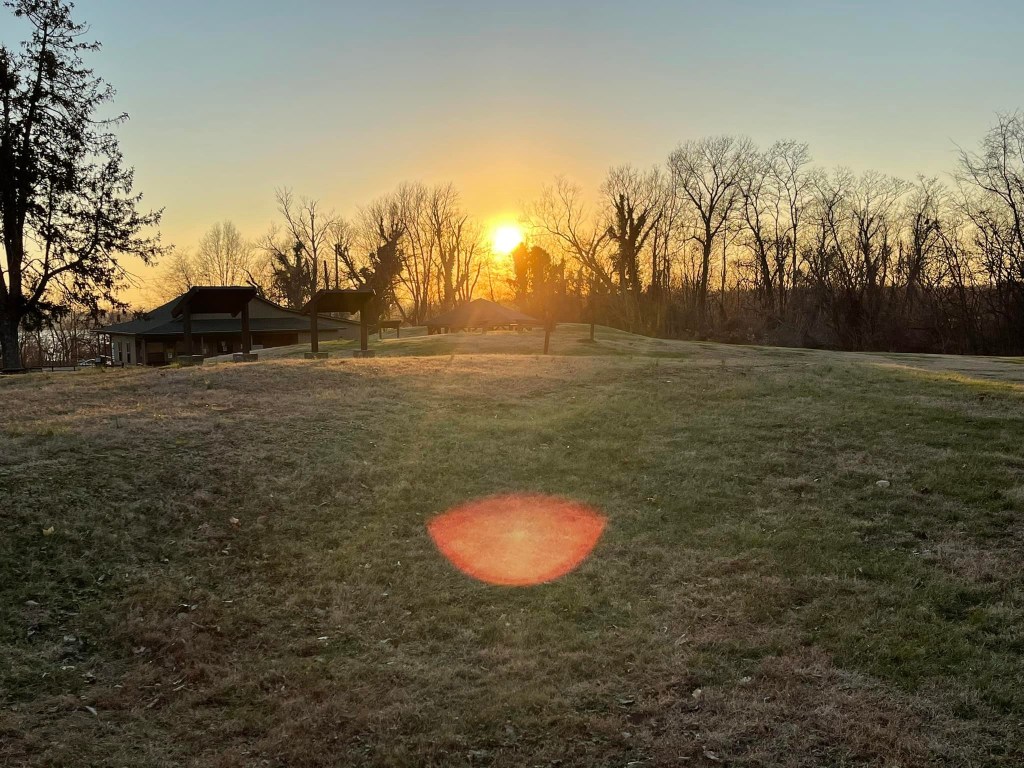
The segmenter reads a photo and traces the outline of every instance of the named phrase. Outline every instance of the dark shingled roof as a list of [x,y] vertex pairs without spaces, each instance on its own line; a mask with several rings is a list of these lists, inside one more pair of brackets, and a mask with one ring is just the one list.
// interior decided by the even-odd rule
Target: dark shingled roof
[[330,289],[318,291],[315,295],[301,310],[303,314],[309,314],[315,302],[319,314],[325,312],[333,312],[352,313],[359,312],[367,305],[369,301],[375,298],[375,292],[371,289]]
[[193,314],[216,313],[225,313],[235,316],[239,315],[243,310],[258,294],[257,288],[250,286],[194,286],[181,297],[177,305],[172,308],[172,316],[176,318],[182,315],[187,306]]
[[[182,316],[174,318],[172,312],[184,296],[179,297],[131,321],[116,324],[99,329],[100,333],[122,335],[167,336],[180,336],[184,334],[184,320]],[[270,309],[274,317],[253,317],[250,321],[251,332],[288,332],[310,330],[310,320],[308,316],[285,308],[260,297],[255,297],[250,304],[250,311],[257,302]],[[192,318],[192,335],[241,333],[241,317],[219,317],[207,319]],[[355,326],[357,322],[327,317],[320,315],[317,323],[321,330]]]
[[427,321],[428,327],[471,328],[480,328],[515,324],[533,326],[543,326],[542,321],[518,311],[481,298],[442,314]]

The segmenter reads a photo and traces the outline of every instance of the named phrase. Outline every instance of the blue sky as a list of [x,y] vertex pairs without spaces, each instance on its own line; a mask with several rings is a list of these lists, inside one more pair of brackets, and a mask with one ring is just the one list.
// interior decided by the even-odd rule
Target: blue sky
[[402,180],[455,181],[469,206],[485,221],[510,215],[558,172],[592,186],[615,163],[658,163],[681,140],[714,133],[744,133],[765,144],[781,137],[807,140],[818,163],[911,176],[949,171],[955,162],[954,142],[973,145],[999,112],[1024,108],[1024,5],[1006,0],[846,2],[720,0],[664,2],[351,2],[239,0],[80,0],[76,9],[105,47],[92,63],[119,90],[118,105],[133,117],[121,136],[150,204],[167,206],[165,230],[172,240],[187,246],[215,220],[232,219],[253,236],[263,231],[273,214],[273,187],[283,184],[324,199],[344,214]]

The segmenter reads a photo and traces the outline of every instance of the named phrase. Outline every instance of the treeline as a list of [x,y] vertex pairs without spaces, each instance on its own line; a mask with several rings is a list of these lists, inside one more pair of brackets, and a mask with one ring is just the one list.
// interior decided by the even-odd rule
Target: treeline
[[380,310],[414,324],[478,296],[517,302],[526,311],[564,321],[596,322],[655,336],[842,348],[1014,354],[1024,352],[1024,116],[1001,116],[976,151],[963,151],[948,181],[922,177],[910,182],[879,173],[815,167],[807,144],[785,140],[765,149],[739,137],[714,137],[686,142],[670,154],[664,165],[645,170],[626,165],[612,169],[589,201],[581,188],[560,177],[521,212],[527,242],[507,259],[495,259],[481,228],[465,210],[454,185],[403,184],[344,219],[316,200],[278,191],[278,219],[264,236],[247,242],[230,223],[214,226],[193,254],[174,254],[165,270],[165,287],[176,293],[194,284],[250,282],[285,305],[299,306],[319,287],[367,286],[382,296]]
[[289,188],[276,191],[278,218],[263,236],[248,241],[231,222],[217,223],[203,236],[195,252],[176,250],[165,264],[159,281],[162,299],[178,295],[194,285],[251,283],[269,298],[290,307],[301,307],[318,288],[363,287],[374,289],[380,299],[379,313],[396,315],[411,324],[422,324],[433,312],[446,310],[475,297],[483,279],[497,285],[504,296],[507,278],[494,274],[495,266],[481,228],[463,208],[458,191],[449,183],[430,186],[419,183],[403,183],[391,192],[358,209],[352,220],[344,218],[318,200],[295,195]]
[[77,363],[86,359],[94,359],[109,352],[108,346],[95,332],[97,328],[131,319],[131,314],[127,312],[76,309],[56,315],[47,322],[24,329],[20,335],[20,358],[23,365],[30,368],[55,363]]
[[910,182],[873,172],[862,174],[813,167],[808,145],[787,140],[761,150],[742,137],[713,137],[681,144],[662,167],[643,171],[628,166],[612,169],[599,190],[597,206],[587,207],[580,188],[560,179],[526,212],[535,240],[566,263],[564,283],[556,288],[569,314],[652,335],[851,349],[1018,354],[1024,351],[1024,117],[1002,116],[975,151],[962,151],[949,183],[926,177]]

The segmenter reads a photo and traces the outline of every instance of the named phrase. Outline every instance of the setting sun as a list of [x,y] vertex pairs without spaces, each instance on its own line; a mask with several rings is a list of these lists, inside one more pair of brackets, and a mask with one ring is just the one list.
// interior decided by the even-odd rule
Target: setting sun
[[494,252],[500,255],[506,255],[510,253],[525,239],[522,230],[517,225],[501,225],[495,229],[492,238],[492,247]]

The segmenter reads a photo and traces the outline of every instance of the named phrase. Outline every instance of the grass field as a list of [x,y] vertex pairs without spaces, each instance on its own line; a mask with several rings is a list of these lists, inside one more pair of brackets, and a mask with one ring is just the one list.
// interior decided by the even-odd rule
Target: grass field
[[[39,374],[0,381],[0,766],[675,766],[1017,766],[1024,763],[1024,369],[1018,360],[844,354],[649,340],[601,329],[597,345],[583,344],[584,326],[566,326],[554,335],[552,356],[540,357],[540,333],[501,333],[386,339],[373,360],[303,361],[300,348],[268,351],[260,364]],[[560,581],[532,588],[497,588],[469,580],[437,553],[424,527],[433,516],[467,500],[510,491],[544,492],[599,507],[609,524],[590,559]]]

